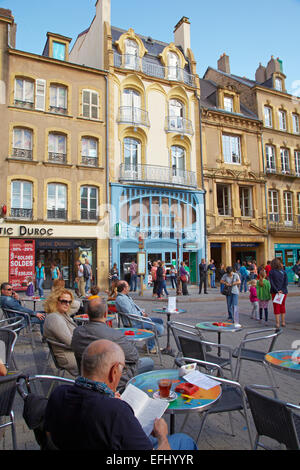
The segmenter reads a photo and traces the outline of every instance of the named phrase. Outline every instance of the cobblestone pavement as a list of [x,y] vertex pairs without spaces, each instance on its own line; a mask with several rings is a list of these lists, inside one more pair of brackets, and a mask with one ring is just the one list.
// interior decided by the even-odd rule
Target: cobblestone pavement
[[[213,415],[208,417],[198,447],[203,450],[240,450],[249,449],[249,441],[245,421],[239,412],[233,412],[232,416],[235,435],[231,436],[228,414]],[[218,289],[209,289],[209,296],[199,296],[197,287],[189,287],[190,297],[178,297],[178,305],[188,311],[171,319],[193,325],[198,322],[207,320],[224,321],[227,317],[226,312],[225,297],[219,294]],[[19,372],[32,374],[40,374],[44,372],[48,355],[47,345],[42,344],[40,334],[35,330],[36,348],[33,350],[27,337],[20,336],[15,347],[15,357]],[[300,340],[300,315],[299,306],[300,288],[291,285],[287,303],[287,326],[279,337],[275,349],[291,349],[293,341]],[[247,294],[242,294],[239,301],[240,321],[244,329],[238,333],[222,335],[222,343],[234,347],[238,345],[246,332],[252,329],[265,329],[265,326],[250,318],[251,308]],[[35,440],[33,432],[28,429],[22,417],[23,407],[23,402],[17,393],[14,404],[14,408],[16,423],[18,450],[38,450],[39,447]],[[275,371],[276,380],[279,387],[279,398],[299,405],[300,398],[299,387],[300,382],[295,377],[284,375]],[[240,379],[242,385],[254,383],[269,385],[268,379],[262,366],[248,361],[243,364]],[[147,290],[142,298],[139,294],[133,293],[136,302],[151,314],[152,309],[162,305],[166,306],[166,300],[158,301],[152,298],[151,291]],[[191,414],[183,431],[194,437],[197,437],[200,419],[198,414]],[[10,427],[4,433],[0,434],[0,450],[12,450]],[[161,367],[156,356],[153,356],[156,368],[173,368],[174,358],[163,354],[163,367]],[[179,414],[176,418],[176,431],[179,432],[184,417]],[[50,360],[46,373],[57,375],[54,365]],[[273,449],[280,449],[280,445],[265,438],[266,443]],[[270,304],[269,319],[269,326],[275,326],[274,319],[271,305]],[[216,342],[216,333],[204,333],[207,339]],[[166,343],[165,334],[160,340],[162,348]],[[254,426],[250,417],[253,438],[255,435]],[[165,318],[165,315],[153,314],[151,315]],[[171,338],[172,347],[175,348],[174,340]],[[175,291],[170,290],[170,296]],[[170,419],[165,415],[167,421]]]

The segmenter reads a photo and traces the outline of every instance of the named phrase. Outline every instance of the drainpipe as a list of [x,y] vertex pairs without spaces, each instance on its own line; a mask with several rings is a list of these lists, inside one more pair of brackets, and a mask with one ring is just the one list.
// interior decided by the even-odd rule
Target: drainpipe
[[[264,184],[265,186],[265,198],[266,216],[266,220],[267,240],[267,245],[268,255],[267,257],[269,258],[270,249],[269,242],[269,227],[268,208],[268,199],[267,188],[267,184],[266,180]],[[263,136],[261,136],[262,155],[263,161],[263,171],[265,176],[266,176],[266,172],[265,157],[264,147]]]
[[[106,87],[106,160],[105,164],[106,166],[106,203],[108,207],[110,203],[110,199],[109,176],[109,119],[108,121],[109,115],[109,84],[107,75],[105,75]],[[108,254],[109,270],[111,266],[111,240],[109,235],[108,248]],[[109,226],[110,228],[111,220],[111,211],[109,211]]]

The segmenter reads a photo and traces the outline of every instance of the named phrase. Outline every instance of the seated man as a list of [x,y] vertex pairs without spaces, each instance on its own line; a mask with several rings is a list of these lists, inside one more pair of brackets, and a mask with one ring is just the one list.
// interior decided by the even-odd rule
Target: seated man
[[126,372],[124,371],[119,384],[120,388],[124,388],[126,384],[134,375],[153,370],[154,364],[153,360],[147,357],[139,359],[139,355],[137,350],[133,343],[129,341],[125,335],[118,330],[111,328],[106,324],[107,310],[106,303],[100,298],[96,298],[88,301],[88,308],[87,312],[89,316],[89,322],[74,329],[71,345],[72,350],[74,351],[78,366],[80,366],[82,355],[86,347],[93,341],[101,339],[107,339],[119,345],[122,349],[125,356]]
[[160,450],[197,450],[193,440],[184,434],[177,434],[167,437],[167,423],[162,419],[157,419],[154,425],[153,434],[156,439],[148,438],[135,416],[131,407],[121,399],[120,395],[116,392],[125,364],[125,356],[120,346],[107,340],[99,340],[90,344],[84,352],[82,359],[82,376],[77,378],[74,385],[63,385],[56,388],[51,395],[48,402],[45,415],[45,429],[55,446],[60,450],[101,450],[108,451],[131,450],[152,450],[155,445]]
[[[147,318],[155,323],[155,327],[159,336],[161,336],[164,332],[163,320],[159,318],[148,317],[144,310],[141,309],[138,305],[134,303],[133,299],[128,295],[129,291],[129,284],[125,281],[118,281],[117,288],[118,294],[115,301],[115,304],[118,312],[127,314],[131,314],[136,315]],[[144,328],[149,330],[153,330],[152,325],[144,324],[139,321],[132,321],[133,326],[137,328]],[[155,345],[154,340],[148,340],[148,345],[151,353],[156,353]]]
[[[0,307],[5,310],[5,309],[17,311],[21,316],[23,312],[29,314],[31,318],[30,319],[32,324],[36,323],[40,325],[40,331],[43,336],[43,327],[45,316],[42,312],[35,312],[32,310],[23,306],[20,301],[19,295],[15,292],[14,292],[10,283],[2,283],[1,286]],[[16,314],[12,312],[7,314],[11,317],[16,316]]]

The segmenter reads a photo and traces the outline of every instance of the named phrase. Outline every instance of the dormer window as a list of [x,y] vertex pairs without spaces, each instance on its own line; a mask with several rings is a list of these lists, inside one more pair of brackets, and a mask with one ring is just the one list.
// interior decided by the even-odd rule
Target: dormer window
[[282,79],[278,78],[275,78],[275,89],[278,91],[283,91],[283,88]]
[[139,68],[139,49],[138,45],[135,40],[127,39],[125,42],[125,67],[129,69],[138,70]]
[[180,67],[179,58],[177,54],[173,52],[169,52],[168,55],[168,79],[171,80],[178,80],[179,78],[179,71]]
[[64,43],[56,42],[58,41],[54,41],[52,42],[53,54],[53,58],[56,59],[64,61],[66,60],[66,46]]
[[224,96],[224,110],[228,112],[232,112],[234,111],[233,102],[233,98],[229,96]]

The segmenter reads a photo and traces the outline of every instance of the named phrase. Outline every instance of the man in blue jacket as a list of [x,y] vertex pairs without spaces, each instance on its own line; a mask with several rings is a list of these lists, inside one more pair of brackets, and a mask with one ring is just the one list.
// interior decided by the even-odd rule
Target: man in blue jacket
[[43,327],[45,315],[39,312],[35,312],[32,310],[23,306],[20,301],[19,296],[16,292],[14,292],[11,284],[6,282],[1,284],[0,308],[5,309],[17,311],[17,313],[8,313],[9,316],[13,316],[20,315],[26,317],[26,315],[22,315],[23,312],[30,315],[32,324],[39,324],[40,326],[41,334],[43,334]]

